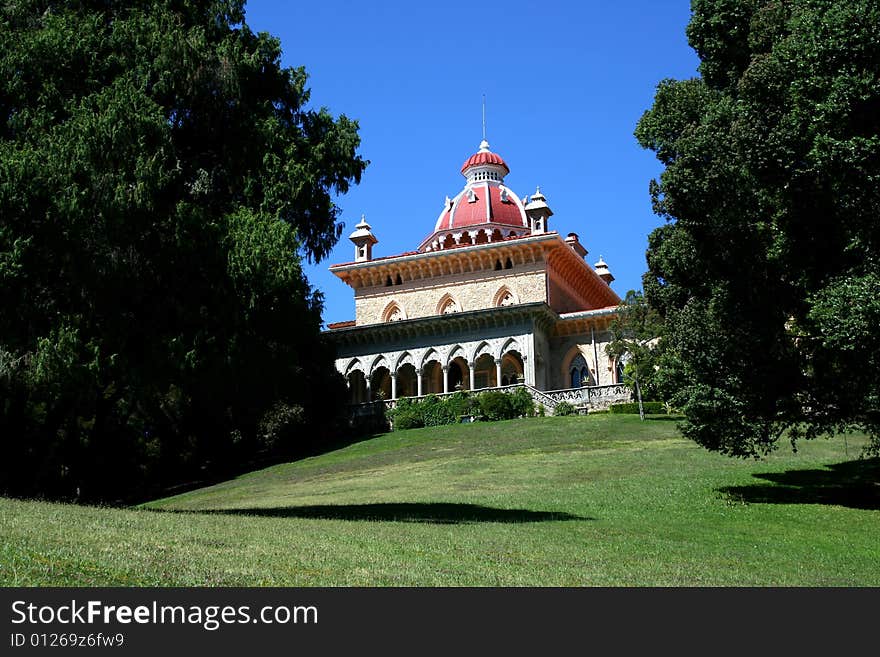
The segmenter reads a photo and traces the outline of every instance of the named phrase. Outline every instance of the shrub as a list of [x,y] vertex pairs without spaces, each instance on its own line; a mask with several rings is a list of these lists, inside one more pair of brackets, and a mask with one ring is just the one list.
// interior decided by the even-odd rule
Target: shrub
[[478,395],[477,398],[481,415],[486,419],[492,421],[506,419],[510,419],[516,417],[516,412],[510,395],[499,391],[487,391]]
[[457,423],[461,416],[476,414],[479,410],[479,406],[475,399],[467,393],[462,391],[459,391],[443,399],[443,403],[448,406],[448,411],[452,417],[452,423]]
[[535,414],[535,406],[533,398],[527,389],[521,387],[509,394],[514,413],[514,417],[528,417]]
[[568,416],[573,415],[577,412],[575,408],[570,402],[562,401],[557,404],[554,410],[554,416]]
[[418,428],[425,426],[422,411],[421,404],[410,399],[405,398],[399,400],[394,408],[388,411],[388,417],[392,421],[395,430]]
[[455,423],[458,418],[455,414],[450,403],[446,400],[442,400],[434,395],[428,395],[419,404],[422,419],[424,426],[437,426]]
[[[611,404],[608,411],[613,414],[639,414],[639,406],[638,402],[627,402],[629,403]],[[668,412],[666,406],[663,402],[655,401],[643,402],[643,409],[646,414],[660,414]]]
[[545,417],[546,413],[546,410],[543,404],[544,403],[538,403],[536,410],[536,412],[537,416],[541,417]]

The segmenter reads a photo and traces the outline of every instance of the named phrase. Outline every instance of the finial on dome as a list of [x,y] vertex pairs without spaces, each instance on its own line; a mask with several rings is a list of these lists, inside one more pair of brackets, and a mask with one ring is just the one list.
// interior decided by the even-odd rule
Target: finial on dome
[[488,141],[484,138],[480,143],[479,148],[479,152],[483,153],[487,153],[490,152],[490,147]]

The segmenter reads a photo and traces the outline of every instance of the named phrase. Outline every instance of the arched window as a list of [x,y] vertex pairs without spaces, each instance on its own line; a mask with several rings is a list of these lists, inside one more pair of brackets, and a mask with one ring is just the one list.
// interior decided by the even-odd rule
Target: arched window
[[569,369],[571,387],[574,388],[589,386],[591,384],[589,370],[582,354],[578,353],[572,360]]
[[449,294],[444,294],[437,306],[437,314],[443,315],[444,314],[450,314],[460,312],[461,308],[456,299]]
[[383,312],[382,319],[383,322],[392,322],[406,319],[405,311],[395,302],[390,303]]
[[515,294],[506,286],[502,286],[496,294],[494,298],[494,303],[493,305],[497,307],[515,305],[519,302]]
[[622,362],[618,361],[615,366],[616,381],[615,382],[619,384],[624,382],[624,365]]

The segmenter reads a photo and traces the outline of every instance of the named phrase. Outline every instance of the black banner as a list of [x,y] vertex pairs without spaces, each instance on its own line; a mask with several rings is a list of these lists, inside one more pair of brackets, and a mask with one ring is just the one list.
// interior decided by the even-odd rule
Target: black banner
[[336,588],[0,588],[2,627],[0,655],[83,653],[175,655],[230,654],[346,654],[352,651],[396,654],[447,651],[457,654],[500,653],[578,654],[612,650],[615,654],[666,649],[712,652],[722,649],[827,649],[837,652],[869,645],[878,595],[876,589],[664,589]]

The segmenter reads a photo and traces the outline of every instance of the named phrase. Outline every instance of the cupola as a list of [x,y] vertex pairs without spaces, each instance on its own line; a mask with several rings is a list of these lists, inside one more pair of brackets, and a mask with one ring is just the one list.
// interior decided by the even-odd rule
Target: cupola
[[597,275],[601,278],[610,286],[611,282],[615,280],[608,267],[607,263],[605,263],[601,254],[599,260],[595,265],[595,271]]
[[378,242],[378,240],[371,231],[371,227],[366,221],[363,214],[360,222],[355,226],[356,230],[348,237],[355,245],[355,262],[362,262],[372,260],[372,246]]
[[546,199],[541,192],[538,185],[535,193],[531,197],[528,204],[525,205],[525,211],[529,219],[532,234],[540,234],[548,231],[548,224],[549,218],[553,213],[547,204]]
[[432,233],[419,246],[419,251],[431,251],[464,244],[478,244],[527,235],[531,232],[529,221],[523,203],[517,195],[504,184],[504,179],[510,170],[503,158],[491,150],[488,142],[483,138],[477,152],[466,159],[460,170],[466,181],[464,189],[451,199],[447,196]]

